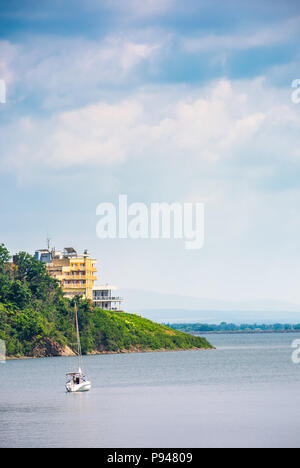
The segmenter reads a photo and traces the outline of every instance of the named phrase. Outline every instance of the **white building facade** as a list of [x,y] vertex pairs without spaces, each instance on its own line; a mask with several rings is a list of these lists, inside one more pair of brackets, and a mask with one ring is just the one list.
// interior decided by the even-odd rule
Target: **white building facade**
[[123,298],[116,295],[114,292],[117,288],[111,285],[102,285],[98,286],[93,286],[93,302],[95,306],[105,310],[118,311],[122,311],[122,306]]

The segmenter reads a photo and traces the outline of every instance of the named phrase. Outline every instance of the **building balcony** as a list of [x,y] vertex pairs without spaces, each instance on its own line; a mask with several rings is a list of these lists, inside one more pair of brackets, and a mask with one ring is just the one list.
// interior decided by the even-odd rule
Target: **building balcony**
[[88,277],[85,275],[68,275],[70,276],[65,275],[64,278],[65,281],[80,280],[86,280]]
[[94,304],[98,307],[104,310],[110,311],[121,312],[122,310],[120,306],[120,303],[118,307],[114,306],[113,306],[109,303],[95,303],[95,301],[94,300]]
[[85,274],[71,274],[69,275],[65,274],[64,277],[65,280],[71,280],[69,281],[76,280],[88,280],[86,279],[93,280],[97,281],[97,277],[93,275]]
[[101,296],[103,297],[93,297],[93,301],[96,302],[121,302],[125,299],[121,297],[107,297]]

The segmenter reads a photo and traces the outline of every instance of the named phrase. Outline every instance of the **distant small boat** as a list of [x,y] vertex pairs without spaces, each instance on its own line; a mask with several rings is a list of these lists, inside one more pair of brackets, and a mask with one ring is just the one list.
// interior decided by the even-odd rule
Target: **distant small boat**
[[81,347],[79,330],[78,319],[77,305],[75,303],[75,319],[76,323],[77,343],[78,349],[79,367],[78,372],[70,372],[66,374],[67,381],[66,384],[66,388],[67,392],[85,392],[91,390],[91,382],[87,380],[82,370],[82,354]]

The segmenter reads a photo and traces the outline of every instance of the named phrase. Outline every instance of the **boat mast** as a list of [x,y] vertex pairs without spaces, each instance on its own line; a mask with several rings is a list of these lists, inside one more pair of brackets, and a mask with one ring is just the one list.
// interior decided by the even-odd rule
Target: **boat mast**
[[76,323],[77,341],[78,352],[79,364],[79,372],[82,372],[82,353],[80,339],[79,329],[78,318],[77,305],[75,302],[75,317]]

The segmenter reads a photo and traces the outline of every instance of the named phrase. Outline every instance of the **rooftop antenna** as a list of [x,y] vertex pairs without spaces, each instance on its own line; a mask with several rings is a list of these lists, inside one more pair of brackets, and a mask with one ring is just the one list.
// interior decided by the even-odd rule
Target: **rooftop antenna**
[[51,239],[49,238],[47,238],[47,247],[49,251],[50,249],[50,243]]

